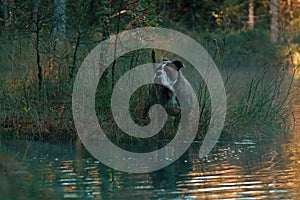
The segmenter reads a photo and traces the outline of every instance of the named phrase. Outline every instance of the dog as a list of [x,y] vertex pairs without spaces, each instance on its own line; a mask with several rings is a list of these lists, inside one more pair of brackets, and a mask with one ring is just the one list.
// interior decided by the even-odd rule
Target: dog
[[189,113],[191,110],[193,102],[193,88],[184,76],[181,70],[184,66],[182,62],[178,60],[172,61],[166,58],[163,59],[161,63],[155,64],[155,53],[156,52],[152,51],[152,58],[153,66],[155,71],[154,78],[154,84],[149,87],[149,93],[144,110],[144,119],[147,117],[150,107],[155,104],[159,104],[163,106],[171,117],[175,117],[177,118],[181,116],[182,109],[182,105],[186,106],[185,107],[185,112]]

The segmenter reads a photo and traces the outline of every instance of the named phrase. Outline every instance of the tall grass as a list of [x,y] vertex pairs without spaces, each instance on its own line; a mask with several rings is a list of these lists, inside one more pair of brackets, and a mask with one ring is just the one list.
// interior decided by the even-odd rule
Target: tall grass
[[272,69],[268,71],[264,70],[262,74],[250,79],[240,97],[229,105],[227,121],[225,129],[226,132],[232,135],[244,134],[253,137],[264,137],[268,135],[272,135],[281,131],[287,131],[289,115],[290,114],[289,105],[286,98],[289,93],[288,91],[281,91],[284,89],[285,81],[287,77],[284,71],[280,69],[276,70]]
[[[287,132],[289,125],[288,121],[291,117],[290,102],[290,97],[295,94],[291,90],[290,85],[293,81],[295,77],[294,70],[288,63],[289,57],[281,54],[281,46],[272,44],[268,39],[268,33],[261,31],[256,30],[252,31],[246,31],[239,34],[232,34],[228,36],[227,42],[228,46],[225,53],[228,59],[225,61],[225,65],[229,65],[233,66],[234,61],[238,63],[238,69],[233,70],[230,82],[236,82],[239,86],[233,89],[229,86],[227,87],[228,95],[232,98],[229,104],[227,120],[224,132],[231,135],[238,135],[243,136],[247,135],[256,138],[272,136],[277,133],[283,132]],[[238,43],[232,42],[232,40],[240,41]]]
[[[68,64],[68,55],[74,56],[72,48],[66,48],[63,59],[58,62],[53,61],[51,55],[46,52],[42,53],[42,64],[44,71],[44,78],[43,87],[39,90],[35,61],[34,50],[29,40],[22,38],[14,42],[6,37],[1,47],[6,50],[1,52],[0,69],[0,131],[2,137],[8,136],[18,138],[22,137],[46,140],[50,139],[57,140],[63,137],[69,138],[77,136],[73,122],[71,109],[73,80],[69,79]],[[281,131],[286,127],[288,111],[287,100],[281,91],[283,87],[286,74],[281,65],[272,61],[276,56],[276,50],[270,46],[270,52],[263,48],[259,49],[254,45],[250,45],[250,42],[245,42],[249,36],[259,45],[261,35],[252,32],[222,37],[207,39],[214,42],[209,45],[199,34],[197,37],[214,57],[224,76],[228,99],[227,121],[224,130],[224,135],[237,135],[250,132],[260,137],[264,135]],[[115,64],[115,69],[113,75],[109,68],[105,77],[99,81],[96,97],[96,110],[99,121],[105,132],[114,142],[119,144],[145,142],[145,143],[161,141],[171,139],[176,131],[173,125],[173,119],[169,118],[163,131],[158,135],[146,140],[131,137],[121,131],[114,122],[110,108],[110,99],[112,91],[112,79],[117,80],[125,73],[136,66],[151,62],[150,50],[140,50],[120,57]],[[194,88],[198,96],[200,108],[200,125],[197,139],[201,139],[204,135],[210,120],[210,100],[209,93],[203,80],[199,75],[199,84]],[[130,111],[133,119],[140,125],[145,125],[142,115],[148,91],[146,86],[136,91],[130,101]],[[242,82],[237,82],[235,72],[232,66],[241,66],[241,73],[246,69],[253,69],[246,60],[249,51],[251,55],[251,63],[261,69],[262,73]],[[80,64],[90,48],[81,47],[77,50],[78,60]],[[196,73],[189,71],[190,66],[182,72],[189,78]],[[231,90],[230,81],[235,86],[245,86],[238,89]],[[161,59],[166,55],[163,51],[157,54]],[[232,70],[232,74],[225,73],[227,69]],[[243,58],[248,65],[243,66]],[[271,68],[264,67],[271,64]]]
[[4,36],[1,40],[0,67],[1,65],[0,78],[0,129],[2,136],[25,137],[40,139],[45,139],[52,135],[63,136],[65,132],[74,132],[72,121],[72,117],[70,111],[71,107],[70,103],[71,101],[72,83],[65,79],[66,75],[65,70],[63,66],[54,66],[50,64],[50,54],[43,53],[42,58],[42,62],[44,69],[44,81],[41,90],[38,89],[37,72],[34,49],[31,40],[25,37],[9,38]]

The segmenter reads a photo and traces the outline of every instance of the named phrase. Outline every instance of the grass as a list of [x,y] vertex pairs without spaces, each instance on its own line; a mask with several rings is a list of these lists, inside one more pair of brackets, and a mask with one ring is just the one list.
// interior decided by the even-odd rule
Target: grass
[[286,98],[289,95],[287,91],[282,92],[285,79],[285,73],[278,69],[274,71],[269,70],[269,71],[264,70],[262,74],[259,76],[252,78],[246,86],[245,90],[237,101],[231,102],[228,111],[228,119],[225,129],[226,132],[231,133],[231,135],[236,135],[243,133],[253,138],[259,138],[269,136],[284,130],[287,130],[288,126],[289,113],[289,105]]
[[65,80],[65,76],[58,77],[58,74],[62,74],[63,69],[56,66],[50,66],[49,54],[43,54],[42,61],[44,68],[44,83],[43,87],[39,92],[36,74],[37,70],[35,62],[35,52],[31,40],[23,36],[16,38],[11,38],[3,36],[1,42],[1,52],[0,89],[0,108],[1,112],[0,117],[0,130],[3,137],[27,138],[31,138],[43,140],[48,138],[55,134],[57,138],[66,135],[67,132],[75,134],[72,122],[72,117],[70,112],[71,106],[71,98],[72,87],[71,83]]
[[[19,36],[17,40],[2,36],[2,47],[0,55],[0,75],[0,131],[2,137],[27,138],[43,140],[59,140],[63,138],[76,138],[76,131],[73,123],[71,107],[72,96],[72,86],[73,80],[68,78],[68,59],[73,53],[73,48],[66,48],[60,61],[52,61],[51,52],[42,51],[42,64],[44,71],[43,87],[39,91],[38,84],[34,50],[30,40]],[[288,125],[286,120],[288,116],[288,102],[286,98],[286,93],[282,92],[287,71],[282,70],[282,64],[276,61],[277,57],[277,48],[266,42],[266,33],[252,32],[232,33],[225,37],[221,35],[211,35],[204,37],[200,35],[193,37],[199,40],[214,58],[224,76],[228,99],[227,119],[223,135],[240,136],[241,133],[251,133],[253,137],[262,137],[284,131]],[[121,131],[114,122],[110,110],[111,82],[112,78],[111,70],[108,70],[105,80],[100,81],[96,95],[96,109],[99,121],[110,138],[119,144],[144,142],[148,143],[168,140],[174,136],[173,131],[172,119],[169,119],[162,133],[146,140],[131,137]],[[151,61],[149,49],[127,54],[118,59],[115,66],[114,79],[117,80],[127,71],[138,65]],[[197,90],[200,107],[200,125],[197,138],[202,139],[208,126],[210,117],[210,105],[209,94],[205,85],[199,76],[200,85]],[[131,113],[134,120],[140,124],[144,104],[146,100],[147,87],[141,87],[131,99]],[[244,71],[260,68],[259,76],[255,75],[242,82],[238,82]],[[87,47],[82,46],[78,54],[78,63],[81,63],[87,52]],[[185,69],[184,73],[190,76],[194,74],[191,70]],[[163,56],[163,52],[158,55]]]

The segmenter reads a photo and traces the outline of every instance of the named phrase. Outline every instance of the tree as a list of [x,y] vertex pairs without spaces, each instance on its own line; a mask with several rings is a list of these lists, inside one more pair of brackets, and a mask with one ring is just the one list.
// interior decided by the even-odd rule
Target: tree
[[66,13],[65,15],[66,7],[65,0],[54,0],[54,34],[55,38],[59,37],[63,37],[64,39],[66,32]]
[[254,15],[254,0],[250,0],[249,2],[248,15],[248,21],[249,29],[253,29],[254,27],[255,22]]
[[39,14],[39,0],[34,0],[33,5],[33,40],[34,46],[36,53],[36,61],[38,69],[38,82],[39,90],[43,89],[42,88],[43,80],[43,70],[41,65],[40,46],[40,32],[41,28],[40,26],[41,18]]
[[9,15],[7,5],[1,1],[0,2],[0,9],[1,13],[0,18],[3,18],[3,22],[4,20],[6,27],[9,23],[8,24],[9,19]]
[[271,16],[270,29],[270,34],[271,42],[276,43],[278,42],[278,0],[270,0],[270,12]]

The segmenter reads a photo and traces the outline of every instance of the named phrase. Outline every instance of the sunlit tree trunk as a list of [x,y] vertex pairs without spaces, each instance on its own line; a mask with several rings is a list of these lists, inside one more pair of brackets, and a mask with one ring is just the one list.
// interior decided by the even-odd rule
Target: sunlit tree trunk
[[270,34],[271,42],[276,43],[278,42],[278,0],[270,0],[270,11],[271,17],[270,30]]
[[291,8],[291,0],[287,0],[287,3],[289,15],[290,18],[293,18],[293,12]]
[[254,15],[254,0],[250,0],[249,2],[248,15],[248,19],[249,29],[251,29],[251,31],[254,27],[255,22]]

